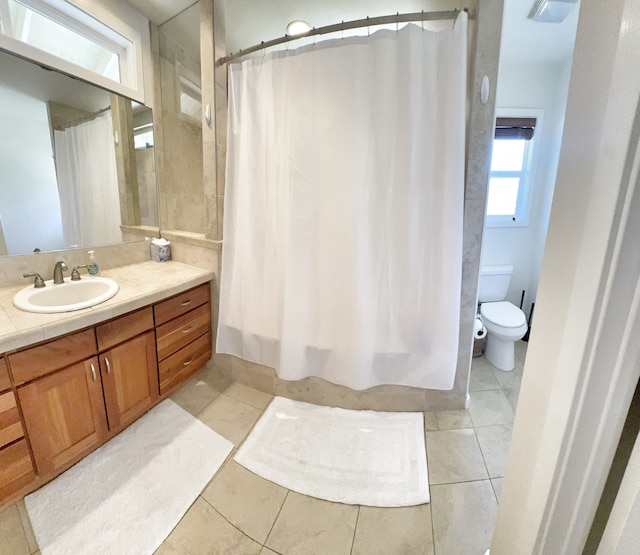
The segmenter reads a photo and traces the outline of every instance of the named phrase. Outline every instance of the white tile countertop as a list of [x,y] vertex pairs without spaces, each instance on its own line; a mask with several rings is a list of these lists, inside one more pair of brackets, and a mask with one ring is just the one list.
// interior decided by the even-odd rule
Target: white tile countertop
[[[100,275],[115,280],[119,286],[119,292],[110,299],[92,307],[71,312],[48,314],[25,312],[13,306],[13,296],[25,287],[24,285],[9,287],[0,289],[0,354],[88,327],[143,307],[174,295],[211,280],[216,276],[213,270],[208,270],[174,261],[160,263],[149,261],[100,271]],[[70,278],[66,275],[65,282]]]

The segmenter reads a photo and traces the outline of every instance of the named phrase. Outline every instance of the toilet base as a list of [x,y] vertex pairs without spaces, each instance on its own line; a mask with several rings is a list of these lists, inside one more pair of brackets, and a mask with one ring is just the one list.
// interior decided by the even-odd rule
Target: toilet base
[[495,367],[503,371],[513,371],[515,364],[515,341],[502,340],[489,333],[487,336],[487,341],[484,354],[486,359]]

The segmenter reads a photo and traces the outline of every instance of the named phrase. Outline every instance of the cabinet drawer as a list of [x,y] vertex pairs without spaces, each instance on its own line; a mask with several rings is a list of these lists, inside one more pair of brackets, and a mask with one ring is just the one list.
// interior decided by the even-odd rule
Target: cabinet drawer
[[212,353],[211,338],[211,333],[209,332],[159,363],[160,394],[164,394],[175,386],[183,381],[189,376],[201,369],[210,358]]
[[15,397],[13,391],[8,391],[0,395],[0,448],[24,436],[22,425]]
[[75,333],[53,341],[9,355],[9,361],[12,371],[15,384],[19,385],[97,354],[94,330],[90,330]]
[[202,335],[210,331],[211,321],[210,305],[207,303],[195,309],[158,327],[156,331],[158,360],[162,360],[190,343]]
[[10,388],[10,382],[6,362],[3,356],[0,359],[0,392]]
[[159,303],[154,306],[155,323],[158,325],[162,324],[193,309],[198,306],[208,302],[210,298],[210,286],[208,282],[195,288],[175,296]]
[[96,332],[99,350],[103,351],[153,328],[153,316],[151,306],[144,309],[125,315],[109,322],[96,327]]
[[17,491],[28,484],[35,479],[35,475],[26,440],[22,439],[0,450],[0,498],[6,497]]

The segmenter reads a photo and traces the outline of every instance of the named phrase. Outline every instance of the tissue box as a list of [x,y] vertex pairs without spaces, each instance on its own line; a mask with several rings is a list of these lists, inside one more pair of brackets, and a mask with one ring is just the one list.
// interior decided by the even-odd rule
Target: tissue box
[[151,258],[153,261],[160,262],[171,261],[171,249],[170,244],[162,245],[157,245],[151,242]]

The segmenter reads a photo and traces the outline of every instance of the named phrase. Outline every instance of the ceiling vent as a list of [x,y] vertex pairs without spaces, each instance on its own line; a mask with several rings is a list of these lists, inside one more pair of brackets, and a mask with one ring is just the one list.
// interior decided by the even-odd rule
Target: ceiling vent
[[529,18],[539,22],[550,22],[557,23],[562,22],[578,2],[578,0],[536,0],[528,16]]

